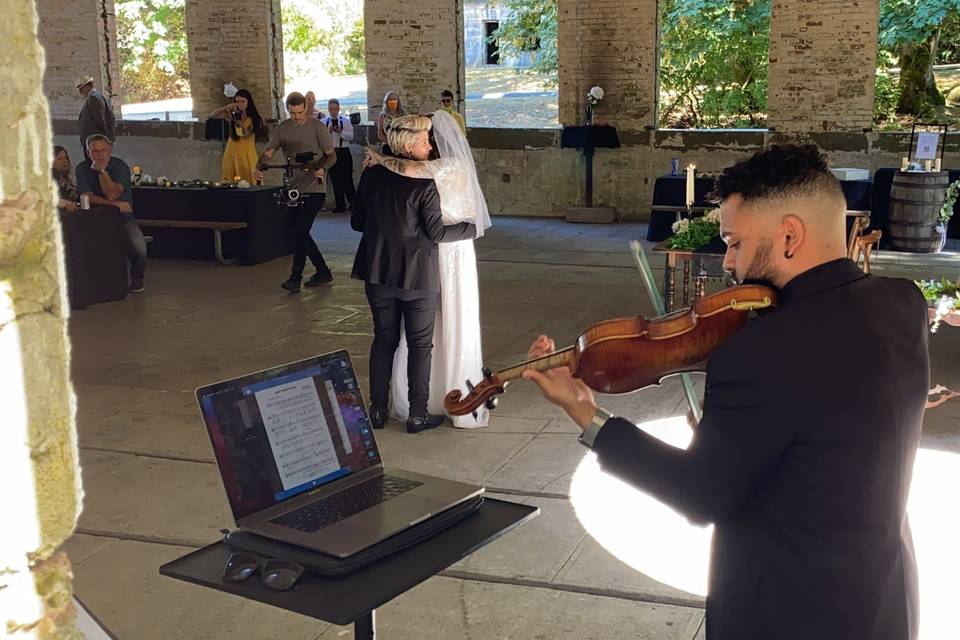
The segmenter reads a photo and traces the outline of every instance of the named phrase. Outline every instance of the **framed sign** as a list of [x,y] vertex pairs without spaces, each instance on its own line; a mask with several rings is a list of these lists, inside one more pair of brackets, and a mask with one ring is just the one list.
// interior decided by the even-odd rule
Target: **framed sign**
[[947,125],[914,123],[911,130],[910,151],[912,158],[919,161],[928,160],[933,160],[939,156],[942,161],[946,141]]

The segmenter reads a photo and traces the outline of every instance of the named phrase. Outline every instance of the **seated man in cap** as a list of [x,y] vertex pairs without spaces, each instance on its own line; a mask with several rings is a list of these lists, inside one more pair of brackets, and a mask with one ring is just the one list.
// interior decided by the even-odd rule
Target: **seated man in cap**
[[94,82],[91,77],[87,76],[78,81],[77,88],[85,99],[79,115],[79,130],[81,147],[87,160],[90,160],[86,144],[88,137],[94,134],[100,134],[106,136],[111,142],[115,141],[115,117],[111,101],[94,87]]

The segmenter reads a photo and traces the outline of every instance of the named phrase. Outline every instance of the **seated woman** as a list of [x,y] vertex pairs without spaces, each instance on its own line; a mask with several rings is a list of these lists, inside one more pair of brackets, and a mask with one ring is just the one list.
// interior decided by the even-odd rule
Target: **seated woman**
[[51,171],[52,177],[57,185],[59,193],[58,208],[68,212],[76,212],[80,194],[72,170],[72,165],[67,151],[63,146],[55,145],[53,164]]
[[235,94],[233,101],[212,111],[208,117],[228,120],[230,124],[230,132],[222,163],[222,179],[228,182],[239,178],[251,184],[255,182],[253,175],[258,157],[255,144],[255,139],[265,137],[266,133],[264,122],[257,109],[249,91],[242,89]]
[[[483,379],[478,278],[473,240],[438,244],[441,281],[440,304],[434,329],[428,413],[443,414],[443,398],[449,390],[459,389],[466,394],[466,379],[475,383]],[[443,223],[447,225],[465,221],[475,222],[478,238],[491,226],[490,216],[479,183],[471,151],[465,136],[454,119],[446,112],[438,111],[433,116],[431,145],[440,157],[424,162],[384,156],[371,149],[369,162],[382,164],[392,171],[410,177],[435,180],[440,198]],[[409,413],[407,398],[407,352],[405,333],[401,330],[401,342],[395,355],[392,379],[393,390],[390,411],[394,418],[405,420]],[[453,426],[461,428],[482,427],[488,425],[489,413],[486,407],[480,407],[475,415],[451,416]]]

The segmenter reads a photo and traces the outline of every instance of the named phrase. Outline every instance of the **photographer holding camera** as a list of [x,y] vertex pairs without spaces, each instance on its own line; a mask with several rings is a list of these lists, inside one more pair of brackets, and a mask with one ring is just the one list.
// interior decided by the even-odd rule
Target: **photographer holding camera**
[[254,171],[257,165],[257,154],[254,142],[258,136],[265,137],[266,130],[263,119],[259,114],[249,91],[242,89],[236,92],[232,102],[214,110],[209,117],[227,120],[229,128],[229,139],[223,155],[222,168],[222,180],[230,182],[238,177],[250,183],[254,182]]
[[333,141],[337,157],[337,161],[330,173],[335,199],[334,213],[340,213],[346,211],[348,204],[352,207],[355,194],[355,189],[353,181],[353,165],[350,144],[353,140],[354,133],[350,118],[340,113],[341,108],[338,99],[330,99],[328,103],[329,116],[321,118],[321,122],[327,126]]
[[280,286],[290,293],[298,293],[307,256],[316,268],[316,272],[305,284],[308,288],[333,281],[332,275],[321,253],[310,235],[310,230],[317,213],[322,208],[325,197],[325,186],[323,181],[327,170],[336,163],[336,155],[332,140],[326,126],[317,119],[308,117],[306,99],[301,93],[293,92],[287,96],[286,105],[290,118],[281,122],[276,126],[266,147],[257,164],[253,177],[259,182],[263,177],[262,165],[271,159],[277,149],[282,149],[285,156],[293,158],[300,154],[313,153],[315,160],[310,167],[298,169],[289,186],[301,193],[302,203],[296,208],[295,237],[295,250],[290,278]]

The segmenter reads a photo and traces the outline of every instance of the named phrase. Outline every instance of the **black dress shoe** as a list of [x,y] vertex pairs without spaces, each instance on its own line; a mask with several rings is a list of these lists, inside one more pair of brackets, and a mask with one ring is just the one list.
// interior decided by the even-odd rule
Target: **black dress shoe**
[[428,413],[424,416],[412,416],[407,419],[406,428],[408,433],[418,433],[422,431],[440,426],[444,422],[444,417],[439,415],[433,415]]
[[281,284],[281,288],[291,293],[300,293],[300,279],[291,277],[291,278]]
[[386,408],[379,408],[371,407],[369,415],[371,424],[374,429],[383,429],[388,417],[388,413]]
[[329,283],[333,281],[333,277],[331,272],[327,271],[326,273],[317,272],[303,284],[304,286],[309,288],[318,286]]

